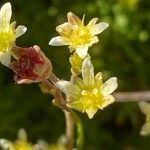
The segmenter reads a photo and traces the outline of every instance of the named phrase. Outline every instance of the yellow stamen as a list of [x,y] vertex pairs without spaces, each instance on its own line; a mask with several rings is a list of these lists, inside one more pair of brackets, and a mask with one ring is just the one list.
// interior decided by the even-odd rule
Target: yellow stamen
[[11,47],[14,42],[16,38],[15,31],[14,29],[10,28],[11,29],[7,32],[2,32],[1,30],[0,35],[0,52],[4,52],[4,53]]

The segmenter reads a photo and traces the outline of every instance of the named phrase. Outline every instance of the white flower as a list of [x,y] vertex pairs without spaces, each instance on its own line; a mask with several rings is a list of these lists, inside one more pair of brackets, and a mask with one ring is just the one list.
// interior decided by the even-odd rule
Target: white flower
[[11,5],[8,1],[8,3],[6,3],[1,7],[0,12],[0,61],[3,65],[8,66],[11,60],[11,49],[16,39],[17,38],[26,32],[27,28],[25,26],[21,25],[19,26],[15,29],[16,22],[14,22],[10,24],[10,20],[12,15]]
[[81,58],[85,58],[86,55],[89,47],[91,47],[93,44],[98,42],[99,41],[97,35],[104,31],[109,25],[105,22],[101,22],[97,24],[96,23],[98,20],[98,18],[93,18],[85,27],[84,22],[84,16],[82,20],[81,20],[75,15],[73,13],[69,12],[67,15],[68,18],[68,22],[66,22],[56,27],[57,32],[61,35],[60,36],[55,37],[50,40],[49,45],[56,46],[69,45],[70,50],[72,51],[76,51]]
[[74,84],[68,81],[58,81],[56,84],[57,87],[63,92],[73,98],[72,99],[72,100],[68,102],[68,107],[72,108],[79,111],[87,113],[88,117],[91,119],[98,110],[98,109],[102,109],[101,110],[110,104],[114,102],[115,99],[114,98],[111,94],[117,87],[118,86],[116,77],[109,78],[104,84],[102,80],[102,74],[99,72],[94,78],[94,69],[92,64],[89,58],[86,58],[83,63],[82,68],[82,78],[84,79],[77,78],[77,79]]
[[20,129],[18,133],[18,139],[14,142],[12,142],[8,140],[4,139],[0,139],[0,148],[2,148],[4,150],[33,150],[33,146],[29,143],[28,144],[27,137],[26,133],[24,129]]

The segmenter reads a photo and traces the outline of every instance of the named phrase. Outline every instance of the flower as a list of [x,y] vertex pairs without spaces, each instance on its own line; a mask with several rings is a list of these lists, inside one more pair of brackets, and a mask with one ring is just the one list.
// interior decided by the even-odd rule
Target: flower
[[72,53],[72,51],[76,51],[81,58],[83,58],[86,56],[88,49],[89,46],[90,48],[93,44],[98,42],[98,38],[97,35],[104,31],[108,26],[108,23],[104,22],[101,22],[97,24],[96,23],[98,20],[98,18],[93,18],[85,27],[84,22],[84,16],[82,20],[81,20],[75,15],[73,13],[69,12],[67,15],[68,21],[56,27],[57,32],[61,35],[56,37],[55,37],[50,40],[49,45],[56,46],[68,45]]
[[72,108],[83,113],[87,113],[88,117],[91,119],[98,110],[98,109],[102,109],[101,110],[110,104],[114,102],[115,98],[111,95],[110,95],[117,87],[117,78],[115,77],[113,77],[108,80],[104,83],[103,84],[102,78],[102,74],[99,72],[94,78],[94,68],[89,58],[85,58],[84,62],[83,60],[82,71],[82,76],[83,80],[79,78],[77,78],[74,84],[68,81],[58,81],[56,84],[57,87],[63,92],[67,95],[68,95],[72,98],[71,100],[67,102],[68,107]]
[[140,133],[142,136],[146,136],[146,135],[150,134],[150,103],[146,102],[140,102],[139,105],[139,107],[142,113],[144,113],[146,116],[146,121],[141,130]]
[[59,143],[53,144],[49,144],[42,140],[39,140],[37,144],[34,146],[34,150],[66,150],[65,146],[63,144]]
[[85,58],[88,57],[86,58],[91,58],[89,54],[87,54],[87,55],[83,60],[80,56],[79,58],[79,55],[75,52],[70,56],[69,61],[71,65],[71,72],[74,74],[80,74],[82,66],[82,64]]
[[11,62],[10,67],[16,73],[15,77],[15,81],[19,84],[26,83],[41,82],[48,79],[50,74],[51,74],[52,70],[52,68],[50,60],[48,59],[37,45],[34,46],[29,48],[26,48],[14,47],[12,51],[15,56],[18,59],[15,61]]
[[80,73],[83,61],[83,58],[82,60],[76,52],[74,53],[70,56],[69,60],[71,64],[71,69],[73,73]]
[[0,147],[4,149],[2,150],[33,150],[33,148],[32,144],[28,143],[27,138],[26,131],[25,133],[24,129],[20,129],[18,133],[18,138],[14,143],[8,140],[4,139],[0,139]]
[[8,1],[8,3],[6,3],[1,7],[0,12],[0,61],[3,65],[8,66],[11,60],[11,49],[16,39],[17,38],[26,32],[27,28],[25,26],[21,25],[19,26],[15,29],[16,22],[14,22],[10,24],[11,15],[12,15],[11,5]]
[[38,140],[37,144],[34,145],[34,150],[66,150],[65,146],[66,144],[66,140],[65,136],[61,136],[61,138],[60,136],[56,143],[54,143],[50,144],[43,140]]

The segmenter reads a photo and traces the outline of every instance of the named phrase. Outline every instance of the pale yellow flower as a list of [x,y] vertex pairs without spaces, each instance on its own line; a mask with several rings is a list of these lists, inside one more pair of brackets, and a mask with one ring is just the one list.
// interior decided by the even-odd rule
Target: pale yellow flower
[[33,150],[33,146],[29,143],[28,144],[27,137],[27,136],[24,130],[22,129],[20,130],[19,130],[18,134],[18,138],[14,143],[8,140],[4,139],[0,139],[0,147],[4,150]]
[[66,150],[65,146],[66,144],[66,138],[63,136],[61,136],[56,143],[54,143],[50,144],[46,142],[43,140],[39,140],[36,145],[35,145],[33,150]]
[[114,102],[115,99],[114,98],[111,94],[117,87],[117,78],[115,77],[113,77],[108,80],[104,83],[103,84],[102,78],[102,74],[99,72],[94,78],[94,68],[89,58],[85,58],[84,62],[83,60],[82,71],[82,78],[84,79],[77,78],[77,79],[74,84],[68,81],[58,81],[56,84],[57,87],[63,92],[67,95],[69,95],[72,99],[72,100],[68,102],[68,107],[72,108],[83,113],[87,113],[88,117],[91,119],[98,110],[98,109],[102,109],[101,110],[110,104]]
[[141,130],[140,133],[142,136],[146,136],[146,135],[150,134],[150,103],[146,102],[142,101],[144,102],[140,102],[139,105],[139,107],[143,114],[144,113],[146,116],[146,121]]
[[97,24],[96,23],[98,20],[98,18],[94,18],[86,25],[84,25],[84,16],[82,20],[81,20],[75,15],[73,13],[69,12],[67,15],[68,21],[56,27],[57,32],[61,35],[56,37],[55,37],[50,40],[49,45],[56,46],[68,45],[72,53],[72,51],[76,51],[81,58],[83,58],[86,56],[89,46],[90,48],[93,44],[98,42],[99,41],[97,35],[104,31],[108,26],[108,23],[104,22],[101,22]]
[[8,3],[6,3],[1,7],[0,12],[0,61],[3,65],[8,66],[11,60],[11,49],[16,39],[17,38],[26,32],[27,28],[25,26],[21,25],[19,26],[15,29],[16,22],[14,22],[10,24],[10,20],[12,15],[11,5],[8,1]]
[[57,144],[59,143],[53,144],[49,144],[44,141],[40,140],[42,141],[40,141],[35,145],[33,150],[65,150],[67,149],[63,146],[65,145]]

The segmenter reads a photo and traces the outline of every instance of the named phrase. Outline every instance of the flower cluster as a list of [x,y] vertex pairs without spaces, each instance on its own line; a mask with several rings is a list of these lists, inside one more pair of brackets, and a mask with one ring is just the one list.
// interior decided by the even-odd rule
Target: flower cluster
[[[90,119],[94,116],[98,109],[102,109],[114,102],[114,98],[111,94],[117,87],[117,80],[114,76],[104,83],[102,79],[102,73],[98,73],[94,78],[94,68],[91,62],[91,58],[88,52],[88,48],[99,41],[97,35],[103,31],[108,27],[108,23],[104,22],[97,23],[98,18],[93,18],[86,26],[84,23],[84,15],[82,20],[74,14],[70,12],[67,15],[68,21],[56,27],[56,29],[60,36],[55,37],[50,40],[49,44],[54,46],[67,45],[69,46],[70,52],[73,52],[69,60],[71,64],[72,75],[76,76],[73,82],[59,80],[52,72],[52,66],[50,60],[48,59],[37,45],[28,48],[24,48],[16,46],[15,43],[16,38],[23,34],[26,30],[26,27],[22,26],[18,26],[15,30],[15,22],[10,24],[11,14],[12,16],[11,3],[7,3],[2,6],[0,13],[0,61],[6,66],[13,70],[16,74],[14,78],[18,84],[29,83],[34,83],[41,82],[46,84],[45,87],[49,87],[48,90],[54,87],[53,92],[50,91],[49,93],[54,93],[55,89],[59,89],[66,94],[66,97],[70,96],[71,97],[65,101],[67,102],[60,102],[66,104],[67,109],[75,109],[75,110],[87,113]],[[82,80],[78,77],[82,73]],[[13,61],[11,61],[11,57],[14,57]]]
[[[74,52],[70,57],[70,62],[72,67],[71,70],[73,75],[77,76],[74,83],[72,82],[61,80],[54,84],[58,88],[63,92],[70,97],[67,101],[67,106],[72,109],[74,109],[78,111],[87,113],[89,118],[91,119],[97,111],[98,109],[102,109],[101,110],[110,104],[114,102],[114,98],[111,94],[117,87],[117,78],[115,77],[110,78],[109,80],[104,83],[103,84],[102,77],[102,73],[98,73],[94,78],[94,68],[92,64],[90,59],[90,55],[88,53],[88,48],[99,41],[97,35],[106,29],[109,25],[105,22],[101,22],[97,24],[98,18],[94,18],[86,25],[84,25],[84,15],[81,21],[77,16],[70,12],[67,15],[68,21],[56,27],[57,32],[61,35],[56,37],[55,37],[50,40],[49,44],[53,46],[57,46],[68,45],[70,50],[70,52]],[[81,80],[78,76],[81,72],[83,80],[82,78]]]
[[[94,18],[85,26],[84,19],[85,17],[83,16],[82,20],[74,14],[70,12],[67,15],[68,21],[56,27],[56,29],[60,36],[55,37],[50,40],[49,45],[55,46],[68,45],[71,53],[69,60],[71,64],[71,81],[59,80],[53,72],[52,66],[50,61],[41,50],[39,46],[35,45],[33,47],[25,48],[16,46],[16,38],[20,36],[26,32],[27,28],[24,26],[19,26],[15,29],[16,22],[10,23],[12,12],[10,3],[5,3],[2,7],[0,11],[0,62],[11,69],[15,72],[14,80],[19,84],[28,83],[37,83],[41,82],[43,92],[49,93],[53,95],[57,106],[68,111],[72,116],[73,114],[72,109],[79,111],[83,113],[87,113],[88,117],[91,119],[99,109],[103,110],[107,106],[115,101],[114,97],[111,95],[118,86],[116,77],[112,77],[105,82],[103,82],[102,74],[100,71],[95,77],[94,72],[94,67],[91,62],[91,58],[88,52],[88,50],[91,46],[99,41],[97,35],[104,31],[108,27],[108,23],[104,22],[97,23],[98,18]],[[26,134],[24,130],[20,130],[18,135],[18,139],[14,143],[8,140],[2,139],[0,141],[0,146],[5,150],[66,150],[65,146],[74,148],[72,143],[71,147],[68,143],[63,144],[60,142],[50,145],[45,142],[41,140],[35,145],[28,143]],[[61,91],[66,94],[66,100],[65,101]],[[71,138],[67,134],[68,142]],[[81,73],[82,78],[78,77]],[[67,132],[70,133],[69,129]],[[11,56],[13,58],[11,61]]]

